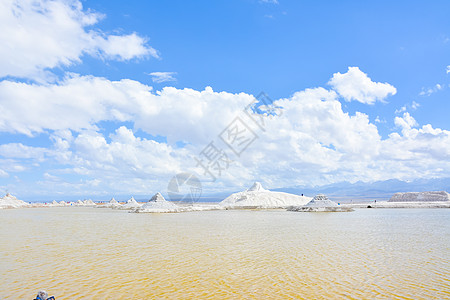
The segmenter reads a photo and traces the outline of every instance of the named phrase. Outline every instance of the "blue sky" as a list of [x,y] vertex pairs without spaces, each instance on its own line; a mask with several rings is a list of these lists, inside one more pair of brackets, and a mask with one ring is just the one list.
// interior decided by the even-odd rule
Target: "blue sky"
[[165,189],[172,174],[186,171],[204,175],[195,165],[195,158],[262,90],[284,109],[282,116],[269,121],[267,130],[258,132],[258,140],[213,182],[204,181],[205,193],[241,189],[257,178],[270,188],[300,185],[312,186],[344,181],[373,181],[385,179],[413,180],[419,178],[450,177],[449,86],[450,21],[447,14],[450,4],[446,1],[338,1],[162,1],[22,1],[5,1],[2,7],[1,61],[0,110],[9,117],[0,123],[0,187],[23,197],[108,197],[114,195],[149,195]]
[[[77,72],[102,76],[112,79],[131,78],[153,86],[158,89],[168,83],[156,84],[146,74],[156,71],[177,72],[176,81],[169,84],[178,88],[190,87],[199,91],[208,85],[219,91],[256,93],[264,91],[274,98],[288,97],[300,89],[325,85],[332,73],[345,71],[350,66],[357,66],[376,81],[389,82],[397,88],[398,92],[387,104],[369,108],[348,104],[349,111],[364,110],[375,119],[377,114],[393,117],[396,109],[413,101],[420,103],[422,108],[414,115],[420,124],[432,121],[436,127],[449,128],[445,110],[436,111],[433,107],[444,105],[448,108],[447,91],[428,97],[419,96],[422,89],[428,90],[437,84],[448,85],[449,77],[446,72],[450,47],[450,21],[446,13],[449,3],[444,1],[433,1],[433,5],[419,1],[373,1],[369,2],[343,1],[282,1],[277,4],[252,1],[194,1],[131,1],[124,5],[120,2],[102,1],[85,1],[84,5],[107,15],[97,26],[107,32],[137,32],[149,38],[149,43],[159,51],[162,59],[128,63],[92,61],[73,67]],[[389,128],[383,128],[383,134],[389,133]]]

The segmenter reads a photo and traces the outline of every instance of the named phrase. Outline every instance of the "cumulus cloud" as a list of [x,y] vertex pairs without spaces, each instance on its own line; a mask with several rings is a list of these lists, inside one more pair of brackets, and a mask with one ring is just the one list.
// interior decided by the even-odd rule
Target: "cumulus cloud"
[[158,52],[153,48],[146,45],[147,40],[144,38],[139,36],[135,33],[127,35],[116,35],[100,36],[96,37],[97,45],[100,55],[102,55],[109,59],[124,60],[129,60],[135,58],[140,58],[144,57],[148,55],[158,58],[159,56]]
[[83,9],[81,2],[77,0],[5,0],[0,2],[0,41],[0,77],[11,76],[15,77],[30,78],[41,81],[51,76],[46,70],[57,67],[66,66],[80,62],[82,56],[86,54],[109,59],[127,60],[147,56],[158,57],[157,51],[146,44],[146,39],[134,33],[126,35],[108,35],[93,27],[104,15]]
[[418,178],[449,177],[448,171],[450,168],[450,150],[448,146],[450,143],[450,131],[434,128],[429,124],[425,125],[420,128],[413,128],[419,125],[411,116],[406,115],[401,119],[396,119],[396,121],[402,128],[401,134],[395,132],[391,134],[388,139],[382,141],[382,151],[377,159],[377,163],[381,166],[386,167],[390,170],[390,177],[395,178],[408,180]]
[[347,101],[352,101],[354,100],[366,104],[373,104],[377,101],[382,101],[390,95],[396,95],[396,88],[388,83],[373,82],[368,76],[357,67],[349,67],[347,73],[342,74],[338,72],[333,75],[328,84],[329,84]]
[[[36,147],[15,143],[0,145],[0,169],[7,173],[20,172],[44,161],[54,166],[47,169],[40,184],[53,190],[101,193],[106,195],[119,187],[126,186],[131,191],[152,193],[165,188],[169,179],[176,173],[196,169],[195,158],[212,140],[234,160],[216,183],[207,185],[209,189],[233,188],[260,177],[274,187],[300,185],[313,185],[344,181],[369,181],[393,178],[402,179],[447,176],[450,168],[449,150],[450,132],[427,125],[421,126],[407,111],[395,118],[396,131],[383,140],[375,123],[371,123],[368,115],[360,112],[350,114],[344,111],[337,91],[319,87],[299,91],[290,97],[274,101],[274,105],[282,109],[282,114],[265,117],[265,131],[259,129],[243,112],[244,107],[256,100],[252,94],[217,92],[208,87],[201,91],[168,87],[155,92],[150,86],[128,79],[113,81],[103,78],[71,74],[59,82],[42,84],[21,83],[5,80],[0,83],[0,110],[4,113],[0,121],[0,131],[33,135],[46,132],[53,144],[49,148]],[[217,136],[239,115],[257,134],[257,139],[237,158]],[[141,136],[139,132],[157,136],[167,137],[168,143],[160,142]],[[103,121],[112,121],[113,131],[106,133],[100,128]],[[66,175],[75,176],[76,181],[62,180]],[[187,145],[178,147],[176,141],[184,141]]]
[[278,0],[259,0],[260,3],[264,3],[275,4],[279,4]]
[[153,72],[148,74],[152,77],[152,81],[156,83],[161,83],[165,82],[176,81],[176,78],[173,76],[177,74],[176,72]]
[[[126,79],[118,81],[112,81],[102,78],[87,76],[71,76],[58,83],[41,85],[6,81],[0,82],[0,108],[3,113],[0,123],[0,131],[25,134],[29,136],[49,130],[96,130],[98,122],[103,121],[134,122],[135,128],[154,135],[166,136],[170,142],[183,141],[189,141],[193,143],[204,143],[222,130],[237,112],[254,100],[254,96],[242,93],[236,94],[221,92],[215,92],[209,87],[202,91],[166,87],[156,93],[152,93],[152,88],[139,82]],[[199,126],[199,124],[208,124],[208,126]]]
[[395,117],[394,121],[395,125],[401,127],[403,132],[407,132],[413,127],[417,126],[418,124],[414,118],[407,112],[405,112],[402,117]]

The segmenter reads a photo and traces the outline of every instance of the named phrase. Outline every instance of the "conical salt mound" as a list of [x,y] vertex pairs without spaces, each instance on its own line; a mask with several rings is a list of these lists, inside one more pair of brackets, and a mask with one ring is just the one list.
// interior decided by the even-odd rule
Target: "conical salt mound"
[[338,204],[328,199],[326,195],[322,194],[318,194],[308,203],[304,206],[309,207],[337,207],[338,205]]
[[168,201],[158,192],[146,203],[139,209],[135,211],[138,212],[156,212],[154,213],[176,212],[180,210],[178,206],[173,203]]
[[263,188],[261,183],[260,182],[256,182],[248,189],[246,190],[249,192],[258,192],[267,191],[267,190]]
[[353,209],[349,207],[344,207],[340,206],[336,203],[330,200],[323,194],[318,194],[309,202],[303,206],[293,206],[288,208],[289,211],[308,212],[344,212],[353,211]]
[[98,205],[95,207],[102,208],[116,208],[120,206],[121,206],[119,202],[113,197],[110,201],[104,204]]
[[123,205],[117,208],[124,209],[136,209],[141,207],[141,204],[138,203],[134,198],[135,197],[132,197]]
[[94,202],[90,199],[86,200],[84,202],[85,207],[86,206],[96,206],[95,202]]
[[161,202],[166,201],[164,197],[160,194],[162,193],[157,192],[159,193],[157,193],[153,196],[152,197],[149,201],[150,203],[150,201],[157,202]]

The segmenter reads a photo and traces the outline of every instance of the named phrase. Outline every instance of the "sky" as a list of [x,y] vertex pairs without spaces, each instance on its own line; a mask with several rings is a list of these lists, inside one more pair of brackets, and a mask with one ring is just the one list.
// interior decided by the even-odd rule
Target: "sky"
[[0,184],[0,189],[26,200],[81,198],[107,199],[113,196],[145,196],[160,192],[166,195],[169,181],[179,173],[193,174],[201,181],[204,195],[245,189],[257,180],[267,188],[303,186],[311,187],[342,182],[372,182],[391,179],[407,181],[450,177],[450,25],[448,1],[292,1],[285,0],[149,1],[1,0],[0,5]]

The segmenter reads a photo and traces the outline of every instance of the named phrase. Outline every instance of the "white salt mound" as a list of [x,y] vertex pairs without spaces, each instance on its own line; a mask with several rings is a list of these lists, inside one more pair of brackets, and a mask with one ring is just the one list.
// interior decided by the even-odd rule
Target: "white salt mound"
[[281,192],[274,192],[264,189],[260,182],[255,182],[250,188],[242,192],[234,193],[219,203],[222,207],[231,208],[285,208],[291,206],[299,206],[304,205],[310,201],[311,197],[302,196]]
[[107,207],[111,207],[112,208],[120,206],[121,204],[113,197],[108,203],[103,206]]
[[352,211],[353,209],[349,207],[342,207],[340,206],[336,203],[328,199],[326,195],[322,194],[317,194],[310,202],[303,206],[293,206],[288,208],[289,211],[293,211],[314,212],[333,212]]
[[95,202],[94,202],[90,199],[86,200],[83,201],[85,202],[83,202],[85,206],[96,206]]
[[135,197],[131,197],[126,203],[122,205],[117,207],[119,209],[129,210],[133,209],[137,209],[141,207],[141,204],[138,203],[134,198]]
[[180,211],[180,207],[173,203],[168,201],[158,192],[146,203],[136,210],[136,212],[160,213],[172,212],[176,212]]
[[304,206],[307,207],[337,207],[338,205],[338,204],[330,200],[323,194],[318,194],[308,203]]
[[122,205],[113,197],[108,203],[101,204],[96,206],[98,208],[116,208]]
[[400,193],[396,193],[392,196],[388,202],[431,202],[450,201],[450,194],[444,191],[432,191],[428,192],[412,192]]
[[23,201],[18,199],[14,196],[10,195],[12,194],[7,193],[4,197],[0,198],[0,209],[15,208],[28,207],[31,206],[27,203]]

